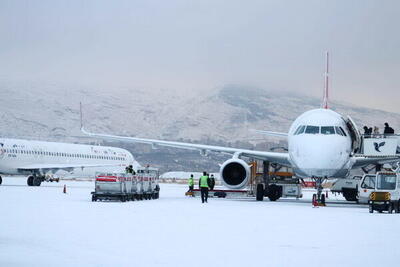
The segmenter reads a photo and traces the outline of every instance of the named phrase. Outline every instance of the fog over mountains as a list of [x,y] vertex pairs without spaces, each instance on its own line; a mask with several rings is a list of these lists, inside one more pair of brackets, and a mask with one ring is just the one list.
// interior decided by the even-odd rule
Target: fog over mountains
[[[266,138],[248,131],[250,129],[260,129],[286,132],[295,118],[304,111],[320,107],[320,99],[297,94],[282,93],[244,86],[229,85],[204,93],[189,93],[185,94],[158,89],[147,90],[143,89],[117,88],[115,90],[89,89],[81,87],[39,83],[15,84],[2,82],[0,86],[0,107],[1,111],[0,134],[4,137],[27,138],[47,140],[74,140],[71,136],[81,136],[80,129],[79,101],[83,102],[85,127],[89,130],[97,132],[174,140],[182,139],[195,141],[204,140],[223,142],[233,142],[241,140],[261,140]],[[396,131],[400,130],[400,114],[360,107],[356,107],[343,103],[331,102],[332,110],[352,116],[360,128],[365,124],[383,129],[383,123],[387,121],[394,127]]]

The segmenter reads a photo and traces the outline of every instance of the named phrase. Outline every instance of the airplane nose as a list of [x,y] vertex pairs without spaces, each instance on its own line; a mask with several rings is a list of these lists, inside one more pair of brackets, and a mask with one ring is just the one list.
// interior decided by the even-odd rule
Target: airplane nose
[[331,143],[328,147],[325,142],[324,144],[319,144],[303,146],[299,147],[296,153],[293,154],[293,160],[298,169],[305,173],[309,177],[322,177],[326,176],[329,177],[334,176],[337,172],[343,168],[346,162],[347,156],[345,153],[345,148],[344,150],[339,142],[339,144]]

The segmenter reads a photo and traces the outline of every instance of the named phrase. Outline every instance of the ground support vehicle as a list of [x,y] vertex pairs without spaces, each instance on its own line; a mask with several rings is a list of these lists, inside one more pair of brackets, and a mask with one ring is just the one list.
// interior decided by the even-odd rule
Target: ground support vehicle
[[257,201],[263,201],[264,197],[268,197],[270,201],[275,201],[282,197],[287,198],[287,197],[302,198],[302,189],[300,179],[294,177],[292,170],[288,167],[278,166],[273,165],[266,161],[255,161],[250,164],[251,168],[251,175],[250,184],[249,188],[250,194],[255,195]]
[[92,201],[103,200],[119,200],[123,202],[133,199],[132,190],[132,176],[121,173],[97,173],[95,183],[95,191],[91,193],[92,195]]
[[357,175],[347,179],[338,179],[332,184],[331,191],[332,193],[336,193],[343,194],[343,197],[348,201],[358,201],[358,188],[360,181],[363,177]]
[[137,169],[136,175],[134,177],[133,181],[136,182],[136,187],[137,188],[133,187],[134,193],[136,199],[144,199],[148,200],[153,199],[158,199],[160,190],[159,183],[159,173],[158,169],[149,167],[142,167]]
[[360,184],[359,197],[359,202],[367,202],[369,206],[369,212],[372,213],[375,211],[381,212],[386,211],[391,214],[394,210],[397,214],[400,210],[400,176],[399,172],[377,172],[375,175],[369,174],[364,175],[362,179]]
[[400,212],[399,202],[400,203],[398,199],[394,201],[391,197],[391,193],[387,192],[374,192],[370,194],[370,199],[368,202],[369,208],[369,212],[372,213],[375,211],[377,211],[380,213],[384,212],[382,211],[386,211],[391,214],[394,210],[396,214]]

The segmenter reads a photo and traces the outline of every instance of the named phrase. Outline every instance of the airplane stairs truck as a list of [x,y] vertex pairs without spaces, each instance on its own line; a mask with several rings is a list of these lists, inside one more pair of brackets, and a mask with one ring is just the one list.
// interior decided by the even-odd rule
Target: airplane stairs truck
[[[376,134],[372,135],[361,135],[361,147],[359,155],[367,158],[372,157],[394,157],[400,155],[400,135],[392,134],[388,135],[380,134]],[[337,179],[333,184],[331,190],[333,193],[337,193],[342,194],[344,198],[348,201],[359,201],[359,188],[361,180],[363,176],[361,175],[355,175],[348,178],[341,179]],[[381,164],[372,164],[369,166],[365,166],[361,168],[362,172],[365,174],[369,174],[376,173],[380,171],[385,168],[393,169],[397,164],[393,163],[385,165]]]

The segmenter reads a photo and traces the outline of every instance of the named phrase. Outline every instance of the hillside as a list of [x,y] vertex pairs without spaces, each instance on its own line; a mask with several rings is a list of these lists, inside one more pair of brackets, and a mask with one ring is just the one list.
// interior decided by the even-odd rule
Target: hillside
[[[2,82],[0,86],[0,135],[6,137],[35,138],[53,140],[71,140],[70,136],[79,136],[79,102],[83,101],[85,126],[92,131],[155,138],[161,138],[173,140],[185,139],[196,140],[208,140],[212,142],[233,142],[247,140],[256,140],[263,138],[251,133],[247,129],[266,129],[280,131],[287,131],[291,123],[300,113],[310,109],[319,107],[321,100],[302,95],[290,95],[261,89],[238,86],[227,86],[202,95],[198,94],[184,95],[170,91],[117,88],[113,90],[90,89],[73,86],[69,87],[49,84],[11,84]],[[384,122],[388,121],[396,130],[400,129],[400,114],[332,102],[331,107],[342,114],[348,114],[353,117],[360,128],[365,124],[372,126],[377,125],[381,129]]]

